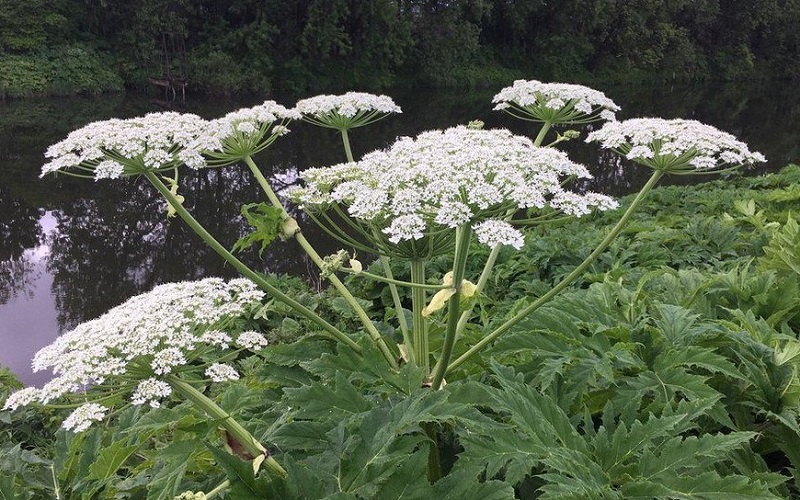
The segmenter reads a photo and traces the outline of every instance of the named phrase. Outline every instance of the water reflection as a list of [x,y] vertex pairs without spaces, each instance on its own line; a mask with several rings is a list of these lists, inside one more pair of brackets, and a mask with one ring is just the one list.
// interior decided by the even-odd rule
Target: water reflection
[[[9,366],[30,383],[35,381],[26,368],[33,352],[65,329],[97,316],[131,296],[146,291],[160,283],[209,276],[234,276],[234,272],[178,219],[167,219],[164,203],[144,180],[90,182],[59,178],[38,179],[45,148],[89,121],[118,117],[130,117],[157,110],[145,95],[14,101],[0,104],[0,296],[0,363]],[[774,170],[798,159],[797,134],[800,96],[783,87],[725,85],[718,87],[611,87],[603,90],[623,107],[620,118],[639,116],[683,117],[698,119],[735,134],[771,160],[761,171]],[[392,95],[405,111],[350,135],[356,156],[392,143],[396,137],[481,119],[490,127],[505,127],[522,134],[535,135],[536,127],[491,110],[491,98],[496,89],[471,92],[397,92]],[[187,208],[228,248],[248,230],[239,212],[241,204],[264,200],[248,169],[233,165],[223,169],[184,173],[180,186]],[[279,190],[292,184],[303,169],[345,160],[338,133],[295,122],[290,135],[282,138],[256,160]],[[579,140],[564,144],[572,158],[589,166],[596,178],[583,187],[614,194],[633,192],[644,183],[649,173]],[[312,276],[310,263],[286,243],[274,243],[260,259],[254,249],[241,258],[260,271]],[[186,110],[211,118],[260,101],[256,98],[242,101],[190,100]],[[304,223],[304,233],[324,254],[333,253],[339,246]],[[292,106],[294,98],[278,98],[279,102]]]

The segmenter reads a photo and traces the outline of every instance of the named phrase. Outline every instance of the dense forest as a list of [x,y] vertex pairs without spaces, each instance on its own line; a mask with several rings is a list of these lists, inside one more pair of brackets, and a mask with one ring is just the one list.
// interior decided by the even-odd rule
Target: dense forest
[[[461,86],[503,83],[517,77],[583,82],[600,79],[617,81],[788,78],[800,76],[796,59],[800,51],[800,0],[787,0],[221,0],[5,0],[0,3],[0,97],[39,94],[93,93],[147,85],[147,77],[162,73],[162,42],[166,40],[176,71],[186,72],[191,89],[218,93],[339,90],[348,88],[375,89],[391,86]],[[172,47],[185,45],[185,65]]]

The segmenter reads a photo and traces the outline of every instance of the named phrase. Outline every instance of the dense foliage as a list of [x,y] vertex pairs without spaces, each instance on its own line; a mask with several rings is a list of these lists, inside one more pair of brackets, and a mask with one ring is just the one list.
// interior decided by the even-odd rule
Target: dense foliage
[[[264,350],[236,360],[242,378],[209,392],[224,409],[242,419],[285,465],[292,482],[253,475],[251,464],[210,445],[224,439],[217,424],[189,404],[154,409],[130,408],[117,415],[114,427],[100,426],[80,435],[57,429],[62,410],[30,409],[0,413],[0,498],[171,498],[185,491],[209,490],[227,477],[231,482],[230,498],[456,498],[789,498],[799,494],[800,306],[796,300],[800,275],[800,232],[793,209],[799,198],[800,167],[790,166],[777,175],[654,189],[649,202],[585,277],[531,316],[472,363],[452,374],[441,392],[419,387],[420,369],[409,364],[387,377],[380,352],[365,338],[363,357],[320,337],[303,337],[309,325],[278,302],[243,315],[234,329],[260,329],[274,342]],[[501,253],[489,294],[479,299],[484,323],[501,322],[572,269],[615,222],[615,213],[530,232],[523,251]],[[299,280],[283,280],[297,292],[298,299],[344,329],[354,328],[354,313],[335,295],[311,293]],[[360,289],[373,299],[369,311],[378,320],[390,313],[392,300],[386,288],[373,284]],[[4,394],[14,383],[7,374],[0,374]],[[441,472],[428,468],[432,454],[438,455]],[[348,284],[358,290],[365,279],[355,275]],[[465,335],[477,335],[476,324]]]
[[619,80],[678,80],[764,78],[796,78],[798,69],[794,61],[800,45],[800,3],[782,0],[690,1],[643,0],[635,2],[616,0],[582,0],[574,2],[486,0],[383,0],[366,2],[355,0],[299,0],[294,2],[243,0],[210,0],[171,2],[156,0],[109,2],[102,0],[70,0],[58,2],[10,0],[0,4],[0,96],[48,92],[96,92],[120,88],[121,80],[131,86],[146,86],[148,77],[161,75],[162,33],[175,33],[166,41],[185,40],[189,80],[192,87],[214,92],[259,92],[381,87],[392,85],[473,85],[533,75],[546,80],[584,81],[600,78]]

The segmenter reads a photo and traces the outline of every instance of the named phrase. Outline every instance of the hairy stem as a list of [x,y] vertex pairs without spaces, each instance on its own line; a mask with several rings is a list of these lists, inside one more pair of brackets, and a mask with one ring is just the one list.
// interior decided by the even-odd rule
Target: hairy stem
[[263,463],[266,469],[272,473],[284,477],[288,476],[286,472],[275,459],[270,456],[265,447],[237,421],[229,414],[201,392],[191,385],[174,375],[167,375],[164,380],[179,394],[196,405],[224,427],[249,454],[253,456],[263,455],[267,457]]
[[[429,351],[426,318],[421,314],[426,305],[426,293],[423,288],[415,287],[412,290],[413,332],[413,343],[412,347],[414,359],[418,366],[422,367],[426,375],[429,373]],[[425,283],[425,261],[416,259],[411,261],[411,279],[413,283]]]
[[392,273],[390,259],[384,255],[380,255],[380,261],[388,282],[400,328],[404,341],[407,352],[410,352],[409,348],[411,344],[410,332],[404,312],[398,290]]
[[461,293],[471,235],[471,227],[468,222],[457,229],[456,242],[453,269],[453,285],[455,292],[450,298],[448,304],[448,318],[445,336],[440,359],[437,364],[432,378],[432,388],[437,391],[441,386],[452,352],[456,337],[459,318],[461,310],[460,305]]
[[513,327],[531,313],[550,300],[565,288],[584,272],[587,267],[605,250],[628,222],[632,215],[645,198],[647,194],[658,181],[663,173],[659,171],[654,171],[650,178],[637,195],[619,221],[586,259],[558,284],[531,304],[522,310],[486,336],[448,366],[445,374],[455,369],[486,347],[501,335]]
[[344,147],[348,163],[354,161],[351,149],[348,133],[347,129],[340,129],[341,134]]
[[256,285],[276,299],[286,304],[300,315],[309,320],[358,353],[362,352],[362,348],[345,334],[315,313],[270,284],[265,279],[234,256],[211,235],[181,204],[154,172],[145,172],[144,175],[174,208],[176,212],[203,240],[207,244],[244,276],[253,281]]

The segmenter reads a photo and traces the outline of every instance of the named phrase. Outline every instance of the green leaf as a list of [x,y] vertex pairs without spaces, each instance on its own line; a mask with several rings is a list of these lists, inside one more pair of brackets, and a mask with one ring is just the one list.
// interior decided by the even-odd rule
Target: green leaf
[[658,498],[688,500],[725,500],[780,499],[762,484],[743,476],[721,476],[715,472],[705,472],[700,474],[688,476],[678,475],[663,476],[657,481],[633,481],[622,486],[621,490],[626,498],[639,499],[647,499]]
[[138,446],[125,446],[126,440],[121,440],[115,442],[101,450],[96,461],[89,466],[89,472],[88,479],[95,480],[104,481],[116,473],[116,472],[138,448]]
[[259,256],[262,257],[263,252],[272,241],[283,232],[283,214],[282,210],[262,202],[258,203],[246,204],[242,206],[241,212],[248,222],[255,230],[237,241],[232,248],[232,252],[247,250],[256,243],[260,243]]
[[185,459],[181,460],[171,460],[158,469],[147,486],[147,500],[172,500],[178,494],[180,485],[189,464],[188,460]]
[[242,460],[237,457],[215,447],[208,445],[209,448],[217,461],[224,469],[227,477],[231,484],[229,495],[238,500],[260,500],[268,497],[269,485],[269,481],[265,478],[255,476],[252,463]]
[[337,373],[333,385],[317,383],[299,388],[286,388],[285,392],[294,407],[296,407],[295,418],[306,419],[331,419],[340,420],[349,416],[370,410],[374,405],[363,397],[360,393],[347,379],[343,373]]
[[32,494],[31,492],[21,492],[16,488],[14,476],[4,474],[0,476],[0,500],[25,500],[31,498]]

